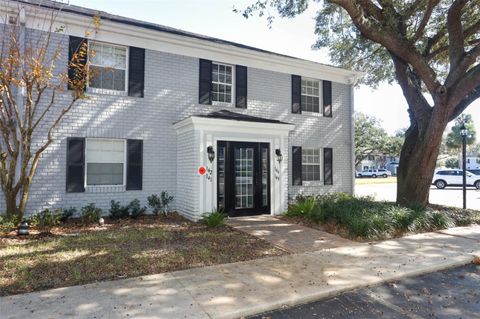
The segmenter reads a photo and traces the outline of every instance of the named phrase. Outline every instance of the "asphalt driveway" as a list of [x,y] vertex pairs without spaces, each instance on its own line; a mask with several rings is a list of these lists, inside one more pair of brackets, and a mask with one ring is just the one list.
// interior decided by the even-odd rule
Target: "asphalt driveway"
[[[396,189],[397,185],[394,183],[387,183],[383,184],[371,184],[355,185],[355,194],[361,196],[372,196],[379,200],[395,201],[396,197]],[[438,189],[433,186],[430,189],[430,203],[448,206],[462,207],[462,187],[448,187],[444,189]],[[480,190],[479,191],[472,187],[467,188],[467,208],[480,210]]]
[[480,318],[480,266],[470,265],[449,270],[405,279],[395,282],[386,283],[380,286],[355,290],[335,297],[287,309],[283,309],[251,317],[257,319],[267,318],[276,319],[311,318],[412,318],[416,319],[427,318]]

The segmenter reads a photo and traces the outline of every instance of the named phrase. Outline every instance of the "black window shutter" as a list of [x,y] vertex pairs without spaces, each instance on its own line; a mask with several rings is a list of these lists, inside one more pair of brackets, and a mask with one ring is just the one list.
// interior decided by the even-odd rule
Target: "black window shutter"
[[292,113],[302,113],[301,104],[301,77],[297,75],[293,75],[291,76],[292,88]]
[[143,141],[141,140],[127,139],[127,173],[126,190],[142,190],[143,172]]
[[[69,39],[69,53],[68,68],[68,72],[69,82],[79,80],[79,77],[82,76],[80,72],[78,72],[78,68],[73,67],[69,64],[72,60],[75,53],[79,52],[79,51],[84,43],[88,43],[88,39],[78,37],[70,36]],[[78,63],[82,65],[86,65],[87,59],[87,53],[85,53],[84,56],[79,57]],[[68,89],[73,89],[71,83],[68,84]]]
[[145,49],[141,48],[133,47],[129,47],[129,66],[128,89],[128,95],[134,97],[144,97],[144,91],[145,57]]
[[235,106],[238,108],[247,108],[247,67],[238,65],[236,67],[236,88],[235,92],[236,96],[236,102]]
[[297,146],[293,146],[292,149],[292,184],[295,185],[302,185],[302,147]]
[[330,81],[322,81],[323,85],[323,116],[326,117],[332,117],[332,82]]
[[84,192],[85,190],[84,184],[85,178],[85,138],[67,138],[67,157],[66,188],[66,192],[70,193],[77,192]]
[[325,148],[323,149],[324,159],[324,184],[327,185],[333,185],[333,149],[331,148]]
[[199,62],[199,104],[205,104],[209,105],[212,104],[211,94],[212,82],[212,61],[208,60],[200,59]]

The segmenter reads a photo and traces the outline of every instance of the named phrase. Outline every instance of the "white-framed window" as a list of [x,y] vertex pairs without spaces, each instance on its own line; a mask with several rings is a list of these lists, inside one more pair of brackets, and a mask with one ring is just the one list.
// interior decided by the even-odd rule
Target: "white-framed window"
[[86,186],[124,186],[126,179],[126,140],[119,139],[88,138],[86,141],[86,164],[85,166]]
[[320,148],[302,148],[302,181],[320,181],[320,172],[321,168],[320,157]]
[[127,92],[128,49],[127,47],[100,42],[89,42],[89,49],[94,52],[89,58],[89,73],[90,71],[89,87],[92,88],[113,91]]
[[302,77],[301,82],[301,101],[302,111],[313,112],[320,113],[320,81],[318,80],[306,78]]
[[232,65],[223,64],[214,62],[212,62],[212,103],[220,103],[231,104],[233,100],[234,88],[234,69]]

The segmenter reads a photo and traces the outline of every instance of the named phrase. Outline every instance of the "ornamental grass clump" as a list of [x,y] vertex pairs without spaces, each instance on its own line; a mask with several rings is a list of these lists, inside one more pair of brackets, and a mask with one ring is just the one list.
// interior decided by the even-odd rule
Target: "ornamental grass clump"
[[225,225],[225,218],[226,216],[223,209],[218,209],[208,213],[204,213],[202,216],[202,222],[209,228],[217,228]]
[[333,226],[332,229],[343,229],[342,233],[351,238],[378,239],[397,237],[405,233],[413,233],[433,231],[450,227],[474,221],[474,218],[457,218],[455,214],[450,215],[448,210],[436,210],[432,208],[425,208],[418,206],[406,207],[390,202],[378,202],[369,197],[357,197],[343,193],[305,197],[303,196],[297,198],[284,215],[288,217],[301,217],[311,222]]

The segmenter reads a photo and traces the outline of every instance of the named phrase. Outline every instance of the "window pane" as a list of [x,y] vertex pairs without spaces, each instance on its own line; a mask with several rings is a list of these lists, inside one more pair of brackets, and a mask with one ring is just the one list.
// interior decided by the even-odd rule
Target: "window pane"
[[87,185],[123,185],[123,164],[109,163],[87,163]]
[[102,84],[101,86],[102,80],[102,69],[104,68],[93,66],[92,65],[89,67],[90,75],[90,79],[89,86],[91,87],[98,88],[102,88]]
[[95,53],[90,59],[91,64],[90,69],[90,80],[89,87],[112,90],[125,91],[126,73],[126,64],[127,48],[123,47],[119,47],[103,43],[92,43],[90,47]]
[[114,89],[117,90],[121,91],[125,90],[125,78],[126,78],[125,74],[125,70],[113,70],[114,78]]
[[87,139],[87,151],[86,158],[87,162],[104,163],[124,163],[124,140],[115,140],[93,139]]
[[101,88],[106,89],[112,89],[114,88],[113,83],[114,79],[113,70],[111,69],[104,69],[102,72],[102,79]]

